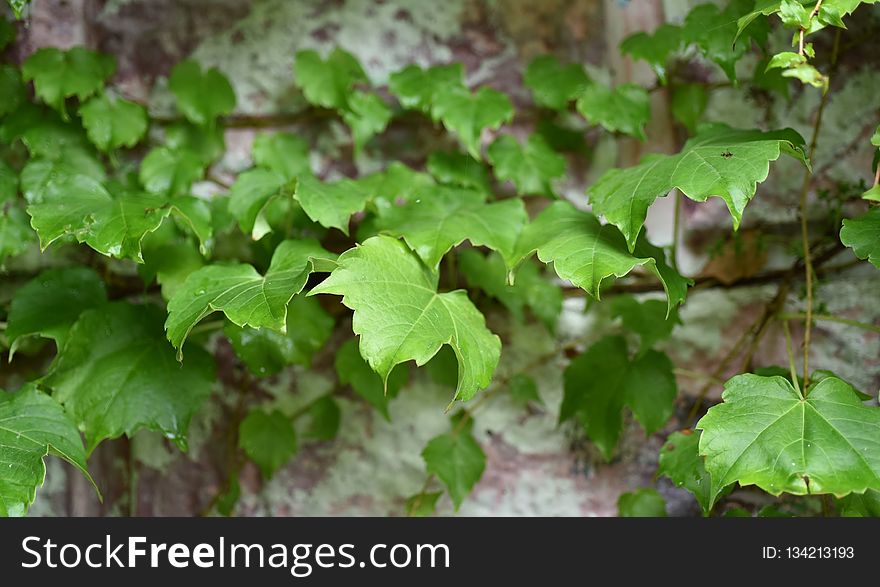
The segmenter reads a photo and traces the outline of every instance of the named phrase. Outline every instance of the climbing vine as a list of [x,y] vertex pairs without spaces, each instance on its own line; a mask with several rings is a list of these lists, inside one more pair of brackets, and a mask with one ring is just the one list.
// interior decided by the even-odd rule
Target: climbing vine
[[[398,126],[418,126],[443,147],[422,160],[396,159],[372,173],[329,176],[317,170],[313,138],[290,132],[259,132],[252,146],[252,166],[229,179],[214,173],[225,148],[224,128],[238,124],[234,89],[222,71],[186,59],[167,76],[175,112],[154,113],[113,86],[115,58],[80,47],[39,49],[19,63],[0,63],[0,273],[7,284],[0,308],[5,393],[0,393],[0,515],[25,515],[44,479],[48,454],[68,461],[90,480],[89,457],[100,445],[152,429],[186,452],[190,424],[215,391],[218,340],[231,348],[237,385],[230,403],[228,478],[205,513],[234,512],[242,465],[250,459],[267,480],[294,457],[303,442],[332,439],[344,423],[335,397],[351,392],[384,417],[416,368],[427,366],[453,382],[448,399],[449,430],[426,443],[424,487],[405,502],[408,515],[430,515],[445,490],[457,510],[483,475],[487,458],[472,432],[474,413],[502,393],[524,406],[541,403],[531,364],[499,372],[506,342],[487,325],[486,308],[555,330],[565,296],[584,296],[608,307],[622,329],[584,347],[581,340],[561,345],[537,361],[564,365],[564,396],[557,416],[594,444],[603,459],[613,459],[629,413],[649,435],[663,430],[683,401],[686,427],[667,436],[656,473],[692,493],[704,515],[752,513],[722,505],[736,486],[755,486],[767,494],[804,496],[800,512],[810,512],[815,495],[824,514],[880,514],[880,411],[874,399],[828,370],[810,348],[813,322],[826,320],[877,333],[879,326],[825,313],[815,302],[816,281],[844,249],[880,269],[880,127],[873,135],[872,180],[846,218],[834,217],[818,230],[807,221],[825,107],[833,93],[845,21],[865,0],[735,0],[724,8],[711,3],[695,7],[683,21],[626,38],[620,52],[649,64],[657,79],[653,86],[604,84],[580,64],[540,55],[522,73],[538,123],[527,137],[512,131],[520,113],[506,94],[489,86],[469,87],[462,64],[405,67],[376,88],[356,58],[345,50],[297,52],[292,79],[308,106],[297,116],[344,125],[354,159]],[[788,202],[799,209],[800,227],[791,268],[754,277],[779,288],[728,354],[703,374],[676,367],[662,347],[677,326],[690,289],[708,284],[679,270],[680,214],[676,212],[675,245],[663,248],[649,242],[644,224],[657,199],[722,200],[737,231],[753,198],[781,158],[802,167],[802,188]],[[675,154],[649,154],[634,166],[604,170],[586,187],[588,209],[558,190],[573,160],[584,158],[580,135],[597,132],[646,141],[655,91],[669,91],[672,114],[686,137]],[[808,138],[789,128],[735,128],[706,119],[711,92],[735,83],[763,92],[815,92],[819,103]],[[262,382],[294,364],[308,369],[317,353],[331,344],[336,386],[297,410],[282,410],[260,392]],[[782,321],[789,366],[752,368],[752,359],[773,321]],[[664,499],[651,487],[621,497],[620,515],[664,515]],[[691,63],[711,64],[728,82],[703,82],[687,74]],[[767,37],[780,26],[791,32],[792,50],[772,53]],[[679,398],[679,376],[704,381],[697,398]],[[16,25],[0,20],[0,50],[15,43]],[[789,307],[790,293],[803,282],[803,311]],[[803,323],[803,340],[793,340],[789,323]],[[721,401],[710,406],[710,392],[723,383]],[[27,2],[9,2],[19,17]],[[742,372],[723,382],[739,360]],[[663,298],[631,295],[657,291]]]

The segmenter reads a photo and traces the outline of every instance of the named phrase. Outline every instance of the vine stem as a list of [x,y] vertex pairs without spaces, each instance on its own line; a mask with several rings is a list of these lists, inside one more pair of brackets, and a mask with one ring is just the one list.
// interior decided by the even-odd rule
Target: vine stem
[[[804,322],[805,326],[803,345],[803,372],[804,388],[809,385],[809,356],[811,340],[813,305],[813,266],[810,249],[808,219],[808,196],[812,181],[812,171],[808,169],[805,174],[800,196],[800,213],[802,244],[803,248],[806,291],[807,302]],[[824,111],[828,101],[828,93],[827,88],[822,94],[813,127],[808,153],[809,161],[813,160],[821,127]],[[837,61],[840,37],[840,30],[838,29],[835,35],[831,59],[831,67],[833,71]],[[813,12],[817,12],[823,0],[819,0]],[[830,83],[831,71],[828,77]]]
[[[799,32],[799,55],[804,55],[804,45],[805,29],[801,28]],[[809,15],[808,20],[811,21],[818,13],[824,0],[818,0],[816,4],[813,9]]]
[[788,320],[782,320],[786,343],[786,349],[789,365],[792,384],[803,398],[806,394],[801,392],[798,380],[793,350],[791,333]]
[[682,200],[680,190],[675,190],[673,232],[673,236],[670,253],[672,268],[678,273],[678,246],[681,228],[681,216]]
[[[825,314],[812,314],[812,320],[824,321],[842,324],[858,328],[872,332],[880,333],[880,326],[868,323],[858,321]],[[782,313],[776,317],[781,320],[797,320],[806,318],[806,313]]]

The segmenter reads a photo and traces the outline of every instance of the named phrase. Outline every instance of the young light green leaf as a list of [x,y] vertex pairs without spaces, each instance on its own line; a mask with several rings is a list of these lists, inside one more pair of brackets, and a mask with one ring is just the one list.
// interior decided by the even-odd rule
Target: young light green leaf
[[610,132],[621,132],[645,140],[644,126],[650,120],[650,100],[647,91],[640,86],[633,84],[624,84],[612,89],[598,83],[594,83],[587,86],[579,96],[577,102],[577,109],[589,122],[600,125]]
[[528,219],[523,203],[520,199],[509,199],[486,204],[486,194],[477,191],[446,186],[435,186],[421,191],[405,205],[392,207],[386,210],[377,222],[381,230],[396,236],[402,236],[407,243],[431,269],[436,269],[443,256],[451,249],[466,240],[477,246],[485,246],[499,252],[509,267],[513,265],[517,239]]
[[309,145],[302,137],[288,133],[276,133],[272,134],[260,134],[256,137],[252,150],[252,155],[256,166],[281,174],[288,181],[292,180],[303,174],[310,174]]
[[115,302],[98,309],[84,311],[70,330],[66,343],[56,358],[43,382],[55,391],[55,395],[85,434],[87,450],[90,454],[102,440],[131,434],[144,427],[164,434],[185,451],[187,430],[191,419],[211,393],[214,380],[214,366],[212,357],[201,349],[193,349],[185,364],[179,364],[165,338],[162,328],[163,311],[155,306],[137,306],[122,302]]
[[605,458],[610,460],[622,429],[623,407],[628,405],[648,433],[652,433],[664,425],[672,413],[677,389],[672,363],[665,354],[651,350],[630,361],[625,340],[618,336],[606,336],[572,361],[564,372],[564,396],[560,412],[560,422],[573,418],[581,423],[587,435],[599,448]]
[[692,430],[684,430],[670,435],[661,450],[659,456],[658,475],[666,476],[677,486],[685,489],[694,495],[702,510],[704,515],[708,516],[716,502],[723,493],[725,488],[713,484],[712,479],[705,467],[703,458],[699,454],[698,450],[701,434]]
[[368,81],[366,75],[355,57],[342,49],[336,47],[324,61],[315,50],[305,50],[297,52],[295,59],[294,74],[297,85],[301,88],[306,99],[309,103],[327,108],[347,109],[351,89],[356,83]]
[[369,192],[354,180],[346,179],[334,182],[324,182],[310,175],[304,175],[297,181],[294,196],[310,219],[328,228],[336,228],[347,235],[349,230],[349,222],[352,215],[363,210],[369,199]]
[[340,384],[345,385],[350,385],[353,390],[383,415],[386,420],[390,421],[388,406],[391,400],[395,398],[408,379],[408,371],[405,366],[394,369],[389,377],[386,389],[380,376],[375,373],[361,356],[355,339],[350,339],[343,344],[337,352],[334,364]]
[[10,347],[10,362],[21,337],[36,335],[55,340],[58,350],[63,347],[68,331],[83,311],[101,306],[107,301],[107,294],[102,280],[94,270],[86,267],[66,267],[47,270],[17,290],[12,300],[8,317],[6,333]]
[[654,71],[661,83],[666,84],[666,65],[670,56],[681,48],[682,42],[682,28],[676,25],[668,24],[662,24],[652,33],[638,32],[624,39],[620,46],[621,53],[626,54],[634,59],[646,61]]
[[25,9],[30,3],[31,0],[8,0],[8,3],[17,19],[21,19]]
[[124,146],[131,147],[138,143],[147,131],[148,123],[146,110],[138,104],[105,93],[91,99],[80,107],[79,112],[90,141],[102,151],[107,151]]
[[811,11],[798,1],[794,0],[782,0],[779,7],[779,16],[785,27],[795,29],[809,29],[810,25]]
[[706,457],[705,467],[720,487],[736,482],[744,486],[753,484],[774,495],[786,492],[798,495],[831,493],[838,496],[880,487],[880,409],[864,405],[849,384],[834,377],[827,377],[813,387],[805,399],[783,376],[765,377],[743,373],[726,382],[721,403],[710,409],[697,425],[703,432],[700,442],[700,454]]
[[216,311],[222,311],[230,321],[239,326],[266,327],[285,333],[287,328],[287,308],[293,296],[301,292],[313,268],[313,259],[332,259],[333,255],[324,250],[316,241],[310,239],[298,241],[289,240],[281,243],[274,252],[271,263],[265,275],[260,275],[253,266],[245,264],[229,265],[209,265],[191,274],[182,286],[168,302],[168,315],[165,325],[168,339],[178,351],[178,357],[182,359],[182,346],[191,329],[206,316]]
[[55,48],[43,48],[39,49],[22,63],[22,76],[25,81],[33,81],[36,95],[45,103],[66,116],[64,105],[65,99],[76,96],[81,102],[96,93],[103,87],[105,80],[115,72],[116,64],[112,56],[94,52],[81,47],[75,47],[65,51]]
[[58,238],[69,235],[105,255],[142,262],[141,243],[146,234],[156,230],[171,211],[165,198],[152,194],[124,191],[119,187],[119,193],[113,195],[101,184],[87,176],[76,176],[64,185],[52,184],[43,196],[42,200],[29,206],[27,210],[32,219],[31,224],[38,234],[43,251]]
[[473,93],[462,87],[453,86],[445,88],[434,97],[432,108],[433,116],[442,122],[446,129],[456,134],[471,156],[479,160],[481,155],[481,134],[484,129],[496,130],[503,124],[512,120],[514,113],[514,109],[507,95],[488,87],[483,87]]
[[866,259],[876,267],[880,268],[880,208],[873,208],[860,217],[843,220],[843,225],[840,232],[840,240],[845,246],[850,247],[859,259]]
[[500,356],[500,339],[486,328],[484,318],[462,291],[437,293],[437,275],[423,266],[402,242],[387,236],[376,236],[342,254],[338,261],[339,265],[324,282],[320,283],[309,295],[321,293],[343,295],[343,304],[354,310],[353,331],[360,336],[360,353],[388,386],[388,377],[395,365],[412,359],[421,367],[445,345],[452,347],[458,360],[458,385],[454,399],[469,400],[482,388],[488,386]]
[[18,194],[19,182],[19,177],[15,170],[0,158],[0,205],[15,200]]
[[171,91],[175,96],[178,109],[193,124],[204,126],[212,126],[217,118],[232,113],[236,104],[236,97],[233,89],[225,75],[216,68],[211,68],[204,71],[198,63],[192,60],[184,60],[176,65],[171,72],[168,84]]
[[342,112],[342,118],[350,128],[356,153],[359,153],[371,138],[383,132],[391,119],[391,110],[383,100],[376,94],[357,91],[348,95],[348,108]]
[[619,517],[667,517],[665,500],[654,488],[643,488],[630,492],[621,494],[618,501]]
[[776,68],[788,68],[798,66],[806,63],[806,56],[792,52],[780,52],[782,53],[775,54],[769,61],[764,70],[770,70]]
[[786,69],[782,72],[782,77],[788,77],[797,79],[803,83],[817,88],[826,89],[829,82],[828,78],[812,65],[808,64],[804,64]]
[[35,500],[37,488],[43,485],[46,475],[45,456],[52,455],[61,457],[75,467],[94,484],[87,470],[86,457],[79,431],[60,405],[51,397],[37,390],[36,386],[28,384],[12,394],[0,390],[0,461],[3,465],[3,473],[0,477],[0,517],[24,516]]
[[266,328],[241,327],[231,323],[226,325],[224,332],[231,343],[236,354],[254,374],[261,377],[276,374],[289,365],[298,364],[309,366],[315,353],[321,349],[332,334],[334,321],[314,298],[295,296],[287,306],[286,333],[282,333]]
[[677,155],[651,155],[644,158],[638,165],[623,169],[611,169],[589,188],[588,193],[595,213],[600,214],[621,230],[630,249],[634,246],[646,218],[648,207],[658,198],[677,188],[694,201],[702,202],[713,196],[722,198],[728,206],[735,229],[739,226],[744,208],[756,192],[756,186],[767,178],[771,161],[775,161],[783,152],[807,164],[803,138],[791,129],[764,133],[756,130],[739,130],[716,124],[702,127],[696,137],[688,141]]
[[663,252],[643,239],[636,245],[634,253],[628,252],[624,236],[613,225],[601,225],[594,215],[578,210],[568,202],[559,201],[550,205],[530,224],[524,229],[517,246],[517,259],[523,259],[536,251],[539,259],[545,263],[553,262],[557,275],[598,298],[602,281],[609,277],[622,277],[637,267],[643,267],[657,276],[666,291],[669,309],[683,302],[690,280],[685,279],[665,263]]
[[481,447],[469,432],[463,431],[454,431],[436,437],[429,441],[422,452],[426,465],[427,473],[435,475],[445,484],[455,508],[457,511],[466,496],[470,493],[482,476],[486,463],[486,456]]
[[429,112],[437,95],[449,87],[459,87],[464,88],[464,78],[463,67],[459,62],[454,64],[435,66],[425,69],[415,65],[410,65],[401,70],[390,75],[389,82],[389,89],[392,94],[397,97],[403,107],[407,109],[414,109]]
[[488,158],[498,179],[511,181],[519,194],[540,195],[550,196],[554,194],[552,187],[552,181],[565,175],[566,163],[564,158],[551,149],[540,134],[532,134],[523,146],[515,138],[509,135],[500,136],[488,148]]
[[171,196],[188,193],[193,183],[200,180],[204,174],[205,165],[198,154],[185,150],[176,151],[164,146],[152,149],[142,161],[139,176],[141,182],[147,192]]
[[577,97],[589,83],[589,79],[582,66],[574,63],[562,64],[556,57],[549,55],[541,55],[532,60],[524,71],[523,83],[532,90],[534,102],[538,105],[555,110],[561,110],[566,108],[569,102]]
[[269,413],[258,408],[249,412],[239,425],[238,438],[238,445],[253,462],[259,467],[264,479],[269,480],[281,467],[285,465],[296,452],[297,448],[297,442],[293,422],[276,409]]
[[668,311],[667,304],[659,300],[647,300],[641,303],[631,296],[616,296],[611,301],[611,309],[613,317],[620,317],[623,325],[626,329],[639,335],[641,343],[641,351],[643,352],[653,347],[656,343],[668,339],[676,324],[681,324],[676,307]]
[[466,154],[455,152],[433,151],[429,157],[427,163],[427,170],[441,183],[455,185],[478,190],[488,193],[490,191],[488,171],[484,165]]

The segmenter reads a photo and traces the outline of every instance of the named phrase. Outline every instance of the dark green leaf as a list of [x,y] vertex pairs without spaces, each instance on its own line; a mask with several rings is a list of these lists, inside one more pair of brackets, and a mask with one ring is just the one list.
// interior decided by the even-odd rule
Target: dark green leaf
[[227,78],[217,68],[211,68],[204,71],[198,63],[192,60],[186,60],[177,64],[172,70],[168,84],[175,97],[178,109],[189,121],[197,125],[206,126],[213,125],[216,118],[232,113],[236,104],[235,93]]
[[387,389],[383,383],[382,378],[373,371],[359,353],[356,340],[350,339],[343,344],[337,352],[334,365],[340,383],[344,385],[350,385],[354,391],[380,412],[390,422],[388,407],[389,402],[396,397],[408,378],[408,370],[405,365],[396,367],[388,378]]
[[277,410],[268,413],[260,408],[250,411],[240,424],[238,434],[238,444],[252,461],[258,465],[264,479],[268,480],[283,466],[287,463],[297,450],[297,441],[292,421]]
[[525,71],[523,80],[524,84],[532,90],[533,98],[537,105],[556,110],[561,110],[567,107],[568,103],[577,97],[589,83],[589,79],[581,65],[572,63],[566,64],[560,63],[558,59],[549,55],[540,55],[530,62]]
[[643,488],[632,492],[622,494],[618,501],[619,517],[667,517],[665,500],[657,491],[651,488]]
[[421,452],[426,464],[427,473],[436,475],[447,487],[448,491],[456,510],[460,507],[461,503],[481,478],[486,464],[486,458],[485,454],[480,446],[470,433],[453,431],[433,438]]
[[492,143],[488,149],[488,159],[494,167],[494,172],[498,179],[511,181],[519,194],[530,194],[550,196],[554,194],[552,187],[552,181],[565,175],[566,160],[551,149],[540,135],[532,134],[524,145],[508,134],[501,136]]

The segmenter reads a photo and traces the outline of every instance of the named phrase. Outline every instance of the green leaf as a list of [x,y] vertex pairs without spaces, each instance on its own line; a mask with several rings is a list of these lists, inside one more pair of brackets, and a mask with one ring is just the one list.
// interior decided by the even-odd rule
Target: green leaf
[[769,132],[732,129],[726,126],[715,124],[702,127],[696,137],[688,141],[677,155],[648,155],[636,166],[623,169],[611,169],[589,188],[588,193],[595,213],[600,214],[621,230],[630,249],[634,246],[646,218],[648,207],[658,198],[677,188],[694,201],[702,202],[713,196],[722,198],[730,211],[735,229],[740,225],[744,208],[755,194],[757,184],[764,181],[769,173],[770,163],[785,153],[807,164],[803,138],[791,129]]
[[782,77],[788,77],[797,79],[805,84],[811,85],[816,88],[827,89],[829,81],[827,77],[822,74],[813,66],[809,64],[804,64],[787,69],[782,72]]
[[840,234],[840,240],[845,246],[850,247],[859,259],[867,259],[876,267],[880,268],[880,208],[873,208],[860,217],[843,220],[843,225]]
[[416,65],[410,65],[401,70],[390,75],[389,82],[389,89],[392,94],[397,97],[403,107],[407,109],[414,109],[429,112],[438,94],[450,87],[459,87],[464,88],[464,76],[462,63],[445,64],[424,69]]
[[421,366],[434,356],[444,344],[454,349],[459,364],[458,385],[454,399],[469,400],[479,389],[487,387],[500,357],[500,340],[486,328],[484,317],[473,305],[463,291],[437,293],[437,274],[424,267],[402,242],[387,236],[376,236],[342,254],[338,261],[339,265],[324,282],[320,283],[309,295],[320,293],[343,295],[343,304],[354,310],[353,331],[360,336],[360,353],[388,386],[389,376],[395,365],[410,360]]
[[214,366],[212,357],[201,349],[193,349],[185,364],[179,364],[165,338],[162,328],[163,310],[153,306],[139,306],[117,301],[97,309],[84,311],[70,330],[66,343],[56,358],[43,382],[55,391],[55,395],[85,434],[87,450],[90,454],[102,440],[131,434],[144,428],[162,433],[185,451],[187,430],[191,419],[211,393],[214,380]]
[[430,268],[436,269],[443,256],[451,249],[466,240],[477,246],[486,246],[500,253],[510,267],[513,263],[517,238],[528,219],[522,200],[518,199],[509,199],[486,204],[486,195],[478,191],[446,186],[435,186],[421,191],[405,205],[392,207],[385,211],[377,221],[382,230],[396,236],[402,236],[406,242]]
[[462,87],[450,86],[434,97],[432,111],[434,118],[441,121],[447,130],[456,134],[471,156],[479,161],[481,148],[481,134],[484,129],[496,130],[503,124],[512,120],[514,113],[514,109],[507,95],[488,87],[483,87],[473,93]]
[[[4,161],[0,158],[0,206],[6,203],[17,199],[19,184],[18,173]],[[0,207],[0,212],[2,212],[2,207]]]
[[142,161],[139,175],[141,183],[148,192],[156,194],[171,195],[178,195],[188,193],[193,183],[200,180],[203,176],[205,165],[198,154],[186,150],[174,151],[167,147],[158,147],[151,150]]
[[[686,17],[683,30],[683,38],[686,43],[697,45],[704,57],[716,63],[724,72],[730,80],[736,82],[736,63],[749,50],[752,39],[759,44],[765,43],[769,27],[766,21],[750,22],[738,27],[737,20],[751,8],[752,4],[751,0],[733,0],[722,10],[715,4],[702,4],[694,8]],[[737,40],[741,35],[745,35],[745,39]]]
[[21,18],[23,13],[26,6],[28,6],[31,0],[8,0],[8,3],[17,19]]
[[674,118],[682,124],[691,134],[695,133],[708,104],[708,92],[703,84],[680,84],[673,87],[671,103],[671,108]]
[[430,154],[427,163],[427,170],[441,183],[461,186],[486,192],[490,192],[489,175],[485,166],[471,157],[462,153],[452,152],[435,151]]
[[79,112],[81,116],[89,138],[101,151],[107,151],[124,146],[132,147],[140,141],[147,131],[148,123],[146,110],[142,106],[105,93],[91,99],[80,107]]
[[76,96],[81,102],[101,90],[106,79],[113,75],[116,65],[113,57],[88,50],[82,47],[75,47],[65,51],[55,48],[41,48],[26,59],[22,66],[22,76],[25,81],[33,81],[36,95],[45,103],[66,116],[64,106],[65,99]]
[[64,185],[53,184],[40,202],[31,204],[28,208],[32,225],[40,237],[41,249],[45,249],[56,240],[67,235],[105,255],[142,262],[141,243],[145,236],[158,228],[170,211],[164,198],[151,194],[124,191],[112,196],[103,185],[88,177],[78,175]]
[[193,196],[181,196],[170,199],[168,203],[171,209],[172,215],[179,220],[186,227],[187,231],[194,235],[199,241],[199,249],[202,254],[207,255],[213,244],[213,229],[212,211],[209,201]]
[[341,421],[341,411],[336,401],[331,396],[325,396],[312,403],[307,412],[308,422],[304,436],[306,438],[319,441],[327,441],[332,440],[337,436]]
[[541,55],[532,60],[524,71],[523,84],[531,89],[534,101],[537,105],[556,110],[562,110],[566,108],[569,102],[577,97],[590,82],[588,77],[581,65],[572,63],[562,64],[556,57],[549,55]]
[[838,509],[841,517],[880,517],[880,491],[874,490],[868,490],[862,494],[853,493],[838,501]]
[[880,490],[880,409],[864,405],[848,383],[833,377],[825,378],[810,390],[806,399],[783,377],[764,377],[743,373],[725,383],[722,403],[711,408],[696,426],[704,432],[700,441],[700,454],[706,457],[706,469],[721,487],[738,481],[743,486],[753,484],[774,495],[786,492],[798,495],[831,493],[840,496],[852,492],[861,493],[870,488]]
[[765,69],[768,70],[776,68],[788,68],[801,65],[806,63],[806,56],[792,52],[782,52],[772,56]]
[[665,263],[662,251],[643,239],[637,245],[634,253],[628,252],[624,238],[613,225],[601,225],[596,217],[589,213],[578,210],[568,202],[559,201],[550,205],[530,224],[524,229],[517,246],[520,260],[536,251],[539,259],[545,263],[553,262],[557,275],[598,298],[602,281],[609,277],[622,277],[637,267],[643,267],[658,277],[666,290],[669,310],[683,301],[690,281],[682,277]]
[[381,211],[390,207],[398,200],[409,200],[412,196],[429,187],[435,185],[435,181],[430,175],[416,171],[402,163],[396,161],[389,164],[385,170],[358,179],[356,183],[366,194],[367,201],[372,203],[373,207]]
[[692,430],[687,430],[671,434],[662,448],[659,457],[658,474],[668,477],[677,487],[681,487],[693,494],[700,506],[704,515],[708,516],[717,500],[724,492],[724,488],[712,483],[712,479],[705,467],[704,460],[699,454],[698,450],[701,434]]
[[782,21],[784,26],[788,28],[799,29],[808,29],[810,25],[810,10],[797,1],[793,0],[782,0],[779,9],[779,16]]
[[[0,118],[16,111],[25,98],[25,91],[21,76],[17,68],[13,66],[4,64],[0,66]],[[0,20],[1,23],[6,21]]]
[[297,451],[297,442],[293,422],[276,409],[269,413],[261,409],[255,409],[250,411],[240,424],[238,434],[238,445],[253,462],[259,467],[264,479],[269,480],[280,468],[286,464]]
[[217,118],[232,113],[236,104],[236,97],[233,89],[227,78],[216,68],[211,68],[204,71],[198,63],[192,60],[184,60],[173,68],[168,82],[169,88],[175,97],[178,110],[193,124],[204,126],[212,126]]
[[290,195],[292,188],[291,180],[286,179],[282,173],[267,169],[253,169],[239,174],[229,192],[230,196],[228,210],[238,221],[240,229],[246,234],[250,234],[254,240],[258,240],[272,230],[265,218],[266,209],[275,199]]
[[336,228],[347,235],[349,231],[349,222],[352,215],[363,210],[367,203],[369,196],[369,192],[361,187],[358,182],[348,179],[332,182],[324,182],[311,176],[306,175],[299,178],[295,189],[294,196],[310,219],[328,228]]
[[662,427],[671,415],[677,388],[672,363],[665,354],[651,350],[630,361],[625,340],[618,336],[606,336],[572,361],[564,372],[564,396],[560,411],[560,422],[575,418],[581,423],[587,435],[600,449],[604,457],[610,460],[622,429],[624,406],[628,406],[649,434]]
[[356,83],[368,81],[366,75],[355,57],[342,49],[336,47],[324,61],[315,50],[305,50],[297,52],[295,59],[294,74],[297,85],[301,88],[306,99],[309,103],[327,108],[347,109],[351,89]]
[[862,198],[869,201],[880,202],[880,184],[879,184],[872,187],[866,191],[862,194]]
[[74,424],[56,401],[29,384],[12,394],[0,390],[0,465],[4,469],[0,479],[0,517],[15,516],[24,516],[35,499],[37,488],[43,485],[46,475],[44,458],[50,454],[64,459],[79,470],[94,484],[87,470],[86,457],[79,431]]
[[537,384],[534,379],[522,373],[518,373],[512,377],[509,383],[509,389],[512,399],[521,404],[525,404],[532,402],[539,404],[543,403],[538,392]]
[[0,17],[0,51],[1,51],[16,41],[16,31],[14,25],[4,18]]
[[668,24],[662,24],[652,33],[638,32],[624,39],[620,46],[621,53],[626,54],[636,60],[644,60],[651,66],[661,83],[666,84],[666,65],[670,56],[679,50],[682,44],[682,28],[676,25]]
[[550,148],[539,134],[531,134],[524,146],[520,144],[515,138],[509,135],[502,135],[492,143],[488,149],[488,159],[494,167],[494,172],[498,179],[511,181],[519,194],[529,194],[553,196],[552,181],[565,175],[566,165],[565,159]]
[[644,126],[650,120],[650,100],[649,95],[645,89],[635,84],[624,84],[612,89],[600,84],[594,83],[586,87],[577,100],[577,110],[591,123],[600,125],[610,132],[621,132],[645,140]]
[[425,461],[428,474],[436,475],[446,486],[456,510],[458,510],[462,502],[481,478],[486,464],[486,456],[481,447],[469,432],[461,431],[454,431],[436,437],[430,440],[422,452],[422,456]]
[[101,306],[108,300],[103,281],[95,271],[86,267],[67,267],[47,270],[21,287],[17,289],[11,303],[7,324],[6,334],[10,347],[10,362],[21,337],[36,335],[55,340],[58,350],[63,347],[68,331],[83,311]]
[[78,182],[81,176],[96,182],[102,182],[105,178],[103,166],[89,153],[77,149],[72,148],[59,150],[55,157],[50,158],[40,156],[30,159],[21,172],[20,180],[22,193],[29,203],[39,203],[65,189],[72,184]]
[[309,145],[303,138],[289,133],[274,133],[272,134],[259,134],[256,138],[252,149],[252,153],[255,165],[276,172],[289,181],[299,176],[310,172]]
[[265,275],[260,275],[253,266],[246,264],[224,265],[209,265],[191,274],[182,286],[168,302],[168,317],[165,324],[168,339],[178,351],[178,357],[182,357],[182,346],[191,329],[205,317],[216,311],[222,311],[230,321],[239,326],[266,327],[285,333],[287,328],[287,309],[291,299],[303,289],[309,276],[313,272],[313,259],[333,259],[332,255],[326,252],[316,241],[310,239],[298,241],[289,240],[281,243],[274,252],[271,263]]
[[[219,126],[209,127],[201,127],[185,122],[180,122],[165,127],[165,138],[166,146],[173,152],[188,153],[187,158],[197,159],[205,168],[221,156],[225,150],[225,141],[223,128]],[[255,140],[255,146],[260,138],[267,135],[261,135]]]
[[162,297],[166,300],[170,300],[181,287],[189,275],[204,266],[204,259],[195,246],[188,243],[169,243],[153,247],[145,245],[143,251],[144,263],[138,266],[139,273],[147,286],[154,278],[161,287]]
[[290,301],[287,308],[286,333],[282,333],[266,328],[241,327],[231,323],[226,325],[224,332],[231,343],[236,354],[255,375],[262,376],[276,374],[287,366],[295,364],[310,366],[312,357],[322,348],[332,334],[334,321],[315,299],[297,296]]
[[552,333],[555,327],[562,309],[563,297],[561,289],[544,276],[537,263],[524,263],[518,268],[515,282],[511,285],[507,283],[508,269],[503,259],[496,253],[485,256],[475,249],[465,249],[458,253],[460,271],[465,277],[469,285],[480,289],[503,304],[519,321],[524,320],[524,313],[526,306]]
[[437,502],[442,495],[442,492],[429,492],[427,493],[421,493],[411,496],[406,501],[406,509],[407,515],[414,517],[426,517],[435,514]]
[[13,257],[25,252],[35,240],[36,236],[30,226],[28,216],[19,206],[11,205],[4,210],[0,206],[0,269],[7,257]]
[[375,373],[360,355],[356,340],[350,339],[343,344],[336,353],[334,365],[340,384],[345,385],[350,385],[353,390],[383,415],[386,420],[390,421],[388,406],[391,400],[395,398],[408,379],[408,370],[404,368],[394,369],[389,377],[386,389],[380,376]]
[[618,503],[619,517],[667,517],[665,500],[657,491],[651,488],[643,488],[635,491],[622,494],[619,498]]
[[666,303],[659,300],[647,300],[641,303],[631,296],[616,296],[611,301],[611,309],[613,317],[620,317],[625,329],[639,335],[641,342],[641,351],[643,352],[651,348],[658,342],[668,339],[676,324],[681,324],[677,309],[668,312]]
[[391,111],[382,98],[375,94],[357,91],[352,93],[348,97],[348,109],[342,112],[342,119],[351,129],[355,150],[358,154],[371,138],[383,132],[391,119]]

